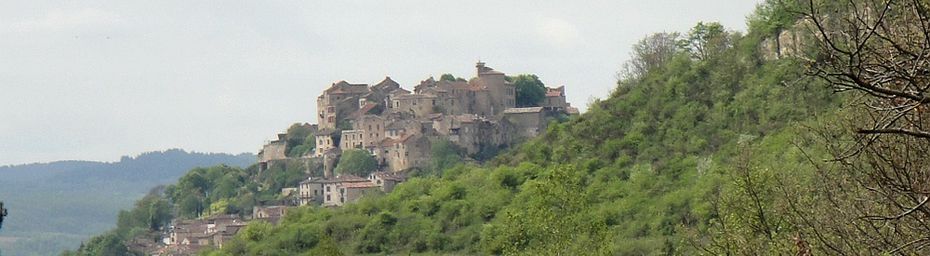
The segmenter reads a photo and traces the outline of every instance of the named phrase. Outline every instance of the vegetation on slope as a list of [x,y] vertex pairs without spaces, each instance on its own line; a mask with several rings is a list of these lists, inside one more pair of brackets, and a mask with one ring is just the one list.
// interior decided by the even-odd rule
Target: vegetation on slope
[[[924,254],[927,241],[925,219],[927,215],[926,168],[926,102],[926,69],[898,67],[893,63],[908,63],[907,67],[925,67],[925,58],[907,53],[927,52],[929,44],[909,44],[928,41],[927,33],[903,33],[927,27],[927,3],[899,1],[860,1],[862,7],[837,5],[827,1],[809,1],[806,15],[803,2],[767,1],[749,19],[750,31],[745,35],[729,31],[715,23],[700,23],[686,33],[662,33],[649,36],[634,46],[634,55],[609,98],[592,103],[585,114],[551,126],[543,136],[502,154],[483,166],[463,164],[455,147],[438,144],[432,151],[447,154],[434,160],[432,169],[396,187],[393,193],[370,196],[341,208],[302,207],[289,212],[278,226],[259,222],[250,225],[221,250],[206,251],[205,255],[432,254],[624,255],[631,254],[859,254]],[[812,21],[816,29],[875,33],[878,37],[847,37],[826,31],[799,44],[770,47],[775,37],[809,27]],[[858,91],[863,97],[846,97],[829,89]],[[871,32],[858,25],[860,21],[885,25]],[[881,9],[887,15],[870,15]],[[882,73],[871,66],[893,71]],[[857,19],[834,19],[849,15]]]
[[57,253],[66,248],[76,248],[82,241],[113,227],[120,209],[132,207],[134,201],[140,199],[153,187],[174,182],[192,168],[198,166],[211,166],[223,163],[234,166],[247,166],[255,163],[255,156],[251,154],[232,155],[198,153],[175,149],[166,151],[145,153],[134,157],[122,157],[120,161],[111,163],[80,161],[64,161],[48,163],[7,166],[0,166],[0,200],[4,200],[13,217],[4,222],[0,247],[4,255],[48,255]]
[[[651,254],[694,253],[696,239],[690,234],[711,231],[720,215],[721,192],[733,191],[729,183],[745,161],[739,161],[745,147],[762,148],[770,157],[758,161],[773,167],[786,167],[805,161],[795,152],[786,152],[792,158],[779,158],[781,151],[792,146],[793,125],[837,108],[838,100],[818,80],[804,79],[803,66],[791,59],[764,61],[760,49],[766,35],[752,31],[747,36],[727,31],[714,23],[701,23],[685,35],[657,34],[636,45],[640,49],[651,49],[633,58],[650,63],[638,74],[625,74],[610,98],[593,103],[586,114],[564,123],[552,125],[545,135],[495,159],[492,164],[483,167],[462,165],[444,170],[435,175],[415,178],[397,187],[393,193],[366,199],[339,209],[305,207],[291,212],[279,226],[257,225],[222,250],[206,253],[213,255],[263,254],[268,255],[293,255],[306,253],[331,238],[345,254],[396,253],[558,254]],[[774,20],[762,16],[754,22]]]

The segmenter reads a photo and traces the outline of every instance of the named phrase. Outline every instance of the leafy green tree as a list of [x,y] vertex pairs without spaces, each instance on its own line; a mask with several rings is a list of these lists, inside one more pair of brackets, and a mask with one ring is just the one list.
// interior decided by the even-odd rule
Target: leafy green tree
[[456,165],[463,163],[463,158],[465,153],[463,149],[445,139],[437,139],[435,140],[431,140],[430,147],[431,145],[431,171],[436,174],[440,174],[438,171],[449,169]]
[[440,81],[448,81],[453,82],[458,81],[462,82],[467,81],[466,79],[459,77],[457,77],[451,74],[447,73],[443,74],[442,74],[440,78]]
[[538,106],[541,101],[545,99],[546,88],[543,82],[539,80],[538,76],[531,74],[523,74],[507,78],[516,86],[516,107],[529,107]]
[[286,144],[285,154],[290,157],[298,157],[306,153],[308,148],[312,148],[315,146],[307,146],[310,145],[315,145],[315,140],[311,126],[299,123],[295,123],[288,128],[285,138],[287,143]]
[[729,35],[721,24],[714,22],[706,23],[700,22],[694,27],[693,27],[681,42],[682,47],[690,52],[692,57],[699,60],[706,60],[711,56],[731,47],[732,43],[730,40]]
[[341,174],[350,174],[365,177],[378,168],[378,163],[368,151],[355,149],[351,149],[343,152],[335,169],[335,172]]

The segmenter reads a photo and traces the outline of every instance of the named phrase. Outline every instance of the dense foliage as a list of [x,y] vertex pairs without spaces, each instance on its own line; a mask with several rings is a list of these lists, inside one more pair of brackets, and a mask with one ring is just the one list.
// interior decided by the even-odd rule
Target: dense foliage
[[462,82],[466,82],[467,80],[463,78],[454,76],[454,75],[447,73],[446,74],[442,74],[440,78],[440,81],[448,81],[453,82],[457,81]]
[[749,160],[741,161],[746,148],[764,148],[762,160],[767,166],[787,168],[804,161],[797,151],[780,152],[790,146],[794,125],[836,108],[838,101],[814,79],[803,79],[803,67],[791,59],[763,60],[760,46],[765,37],[757,32],[744,35],[726,31],[716,23],[702,23],[684,35],[662,34],[675,42],[673,50],[638,76],[624,76],[610,98],[593,102],[586,113],[561,124],[552,125],[545,135],[495,159],[487,166],[459,165],[441,170],[435,175],[411,179],[386,196],[370,197],[339,209],[306,207],[293,211],[280,225],[263,227],[262,236],[240,235],[234,245],[208,254],[237,255],[260,251],[268,255],[292,255],[306,253],[319,245],[319,241],[332,239],[345,254],[396,253],[435,253],[561,255],[596,254],[695,254],[694,242],[715,228],[722,213],[717,203],[726,201],[739,206],[740,191],[734,175]]
[[516,90],[515,94],[516,98],[515,107],[531,107],[538,106],[540,102],[545,100],[546,88],[543,82],[539,80],[538,76],[531,74],[523,74],[519,75],[506,77],[506,78],[514,84]]
[[[610,97],[590,103],[586,113],[549,126],[544,135],[505,152],[483,165],[464,162],[462,151],[449,143],[434,143],[432,165],[388,194],[371,195],[340,208],[302,207],[293,210],[276,226],[263,222],[252,223],[222,249],[206,251],[204,255],[433,254],[527,255],[764,254],[803,254],[809,252],[797,216],[786,212],[803,212],[815,219],[827,210],[791,208],[800,205],[817,205],[817,185],[831,177],[814,171],[818,159],[826,155],[819,141],[806,138],[807,129],[833,126],[848,112],[840,108],[845,99],[832,94],[825,82],[806,76],[804,62],[772,53],[766,43],[798,18],[770,0],[750,17],[750,30],[746,35],[730,31],[715,23],[700,23],[685,33],[663,33],[652,35],[635,45],[631,64],[626,67]],[[205,201],[216,187],[187,185],[183,179],[178,186],[202,194]],[[294,182],[286,178],[280,184],[249,180],[243,186],[263,187]],[[520,76],[530,84],[543,84],[531,76]],[[833,171],[840,179],[857,175]],[[236,198],[262,192],[244,190]]]
[[316,142],[313,132],[309,125],[293,124],[287,131],[285,138],[287,143],[286,144],[285,154],[289,157],[300,157],[305,155],[309,152],[313,152],[316,146],[315,142]]
[[195,168],[180,178],[176,184],[167,186],[163,189],[155,188],[145,197],[137,202],[133,210],[120,212],[116,228],[102,235],[88,241],[76,251],[65,253],[69,255],[112,255],[97,253],[103,251],[125,251],[127,243],[135,239],[157,239],[171,218],[181,218],[188,219],[208,217],[214,215],[225,214],[250,215],[253,206],[267,204],[279,204],[292,199],[280,194],[282,188],[295,186],[308,175],[321,175],[322,171],[319,164],[300,159],[278,162],[260,173],[256,164],[246,168],[221,165],[205,168]]
[[372,155],[368,151],[359,149],[351,149],[343,152],[334,171],[339,174],[350,174],[362,177],[366,177],[378,168],[378,163]]
[[92,236],[113,228],[117,220],[120,209],[129,209],[153,187],[174,182],[192,168],[199,166],[211,166],[223,163],[234,166],[247,166],[255,163],[255,156],[251,154],[234,155],[187,152],[180,150],[169,150],[158,152],[151,152],[132,157],[123,157],[119,161],[108,163],[100,162],[70,161],[10,166],[0,166],[0,198],[10,210],[12,217],[3,222],[2,236],[10,238],[1,246],[3,255],[13,256],[22,255],[53,255],[67,248],[76,248],[82,241],[86,241]]

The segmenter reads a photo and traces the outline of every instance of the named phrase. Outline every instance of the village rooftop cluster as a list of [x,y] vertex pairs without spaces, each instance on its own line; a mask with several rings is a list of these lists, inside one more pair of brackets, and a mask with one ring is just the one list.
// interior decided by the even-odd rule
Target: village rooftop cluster
[[[442,80],[438,81],[431,77],[422,81],[410,91],[403,88],[389,77],[374,85],[354,84],[343,81],[335,82],[317,98],[317,125],[304,124],[314,133],[316,148],[299,158],[323,163],[323,177],[308,177],[297,189],[299,205],[316,204],[327,206],[339,206],[357,199],[368,191],[375,190],[390,192],[395,184],[405,181],[407,172],[426,167],[431,159],[431,141],[446,140],[460,147],[470,156],[486,149],[504,148],[540,134],[554,117],[578,113],[566,100],[564,86],[547,89],[545,97],[537,107],[516,108],[517,87],[507,79],[506,74],[478,62],[476,66],[476,76],[470,80],[458,79],[454,81]],[[334,169],[342,152],[351,149],[366,150],[377,160],[380,171],[366,177],[333,174]],[[259,154],[260,169],[264,170],[287,159],[285,134],[279,134],[278,139],[265,145]]]

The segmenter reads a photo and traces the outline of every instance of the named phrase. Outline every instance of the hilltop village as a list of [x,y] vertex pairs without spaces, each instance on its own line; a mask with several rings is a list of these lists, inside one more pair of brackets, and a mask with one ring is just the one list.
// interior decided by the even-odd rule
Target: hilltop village
[[[279,165],[297,164],[305,167],[306,178],[294,186],[281,189],[281,198],[288,199],[256,206],[252,210],[252,216],[222,215],[193,220],[174,220],[164,234],[159,244],[146,240],[135,240],[129,245],[132,250],[158,255],[190,255],[205,247],[221,247],[251,220],[263,220],[273,224],[286,215],[288,207],[307,205],[338,207],[357,200],[368,193],[390,193],[396,185],[405,181],[410,172],[427,167],[431,159],[432,142],[446,141],[461,149],[465,155],[476,155],[482,151],[505,148],[538,135],[544,131],[551,120],[579,113],[565,100],[565,86],[546,89],[544,98],[534,107],[517,107],[517,89],[505,74],[478,62],[476,66],[476,76],[469,80],[460,79],[436,80],[431,77],[415,85],[412,92],[403,88],[389,77],[374,85],[349,83],[345,81],[335,82],[317,98],[316,124],[302,124],[296,126],[309,132],[313,147],[298,155],[287,154],[294,146],[286,133],[278,134],[277,139],[264,145],[258,155],[258,172],[267,171]],[[365,176],[337,173],[336,169],[344,152],[351,150],[366,152],[375,160],[377,169]]]
[[[335,82],[317,98],[317,125],[304,124],[314,135],[315,148],[297,157],[322,164],[322,177],[309,177],[296,188],[299,205],[316,204],[327,206],[339,206],[352,201],[371,190],[391,191],[395,184],[405,181],[407,172],[426,167],[431,158],[431,141],[446,140],[463,149],[467,155],[473,155],[482,150],[504,148],[540,134],[551,120],[560,116],[577,114],[577,110],[566,101],[564,87],[546,88],[545,97],[537,106],[516,108],[517,91],[514,84],[508,81],[506,74],[478,62],[476,66],[476,76],[470,80],[438,81],[431,77],[414,86],[413,92],[405,89],[389,77],[374,85],[349,83],[345,81]],[[375,158],[380,170],[365,177],[334,174],[334,170],[342,153],[348,150],[365,150]],[[279,134],[277,140],[267,143],[258,154],[260,169],[267,169],[288,159],[285,152],[289,146],[284,134]]]

